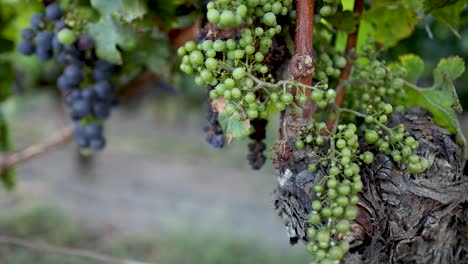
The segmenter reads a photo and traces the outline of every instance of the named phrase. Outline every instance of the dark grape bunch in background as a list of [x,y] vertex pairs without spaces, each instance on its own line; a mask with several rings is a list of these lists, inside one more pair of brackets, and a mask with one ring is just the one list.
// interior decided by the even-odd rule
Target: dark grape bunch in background
[[85,33],[78,36],[67,25],[63,18],[63,11],[58,4],[53,3],[46,6],[44,14],[40,13],[34,14],[30,19],[30,27],[22,30],[21,41],[18,46],[18,51],[25,55],[36,55],[39,60],[46,61],[54,58],[60,64],[64,66],[64,70],[57,80],[56,85],[64,95],[66,104],[70,109],[70,117],[75,125],[75,140],[80,148],[96,151],[102,150],[107,145],[103,133],[103,127],[102,122],[110,116],[112,107],[116,105],[115,89],[110,81],[116,66],[96,57],[93,38]]
[[258,170],[264,165],[267,157],[263,154],[266,149],[266,145],[263,141],[266,136],[266,128],[268,121],[265,119],[255,119],[249,122],[254,130],[248,137],[253,140],[248,146],[249,152],[247,158],[252,169]]
[[[214,111],[213,107],[212,106],[212,100],[208,98],[206,105],[208,125],[206,126],[205,126],[204,130],[206,134],[206,141],[212,146],[216,149],[220,149],[224,147],[225,143],[225,139],[222,127],[221,126],[218,119],[218,112]],[[210,86],[207,87],[210,91],[213,88]]]

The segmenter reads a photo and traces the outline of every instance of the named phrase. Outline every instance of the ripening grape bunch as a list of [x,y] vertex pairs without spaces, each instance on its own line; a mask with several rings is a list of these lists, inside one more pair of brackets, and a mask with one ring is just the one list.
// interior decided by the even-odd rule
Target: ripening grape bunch
[[107,143],[103,133],[103,121],[109,118],[113,107],[118,103],[115,95],[116,89],[111,83],[111,78],[116,66],[95,56],[94,41],[90,35],[83,33],[77,36],[74,31],[66,22],[63,11],[57,3],[46,5],[44,13],[36,13],[30,19],[30,27],[23,30],[21,34],[21,40],[17,47],[19,52],[24,55],[31,56],[35,55],[40,61],[48,61],[53,59],[63,67],[63,71],[56,81],[57,88],[63,93],[66,105],[70,108],[70,117],[75,126],[74,138],[81,150],[101,151]]

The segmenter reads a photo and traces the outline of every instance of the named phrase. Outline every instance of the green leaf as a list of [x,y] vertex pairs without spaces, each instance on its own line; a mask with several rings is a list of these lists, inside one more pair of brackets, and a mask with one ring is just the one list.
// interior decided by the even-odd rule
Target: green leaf
[[130,25],[122,23],[112,16],[104,16],[96,23],[92,23],[88,25],[88,31],[93,37],[96,43],[96,52],[99,57],[115,64],[122,64],[122,57],[119,50],[118,51],[117,46],[126,51],[135,48],[136,44],[136,35]]
[[416,83],[422,75],[424,71],[424,62],[419,56],[412,54],[407,54],[399,57],[399,58],[401,62],[404,66],[406,68],[407,72],[406,80],[412,83]]
[[336,28],[342,31],[347,33],[351,33],[355,31],[356,27],[354,26],[359,22],[355,19],[352,11],[337,11],[335,15],[326,18],[326,20]]
[[4,101],[6,99],[11,95],[12,91],[12,85],[14,81],[14,72],[11,64],[6,62],[0,62],[0,102]]
[[125,12],[125,19],[130,22],[136,19],[141,19],[147,12],[147,7],[144,1],[140,0],[121,0],[122,7],[124,12]]
[[[456,139],[457,143],[466,148],[466,141],[463,135],[457,116],[456,112],[461,112],[462,110],[453,82],[455,80],[461,76],[465,69],[464,61],[459,57],[452,57],[441,60],[434,71],[434,83],[432,87],[424,88],[420,88],[413,84],[407,84],[406,87],[407,100],[405,101],[407,105],[422,107],[430,111],[433,115],[434,121],[439,125],[443,127],[448,131],[456,135]],[[411,60],[401,60],[403,66],[408,67],[406,66],[412,67],[407,63]],[[415,83],[413,79],[411,83]]]
[[225,134],[229,141],[232,139],[240,139],[249,135],[250,131],[250,123],[247,121],[239,119],[233,116],[231,116],[223,112],[223,113],[219,114],[219,122],[223,129]]
[[140,65],[144,65],[152,71],[155,72],[159,71],[161,68],[168,65],[168,61],[170,54],[170,49],[168,41],[166,37],[158,31],[152,34],[145,34],[145,36],[139,38],[137,46],[134,50],[131,55],[133,63]]
[[[9,130],[8,124],[1,111],[0,112],[0,154],[4,153],[11,150],[12,149],[12,145]],[[7,190],[12,190],[15,186],[15,172],[14,168],[10,168],[3,171],[0,171],[0,179]]]
[[364,13],[363,20],[367,21],[373,26],[373,32],[369,32],[372,37],[381,45],[385,47],[390,47],[395,45],[398,41],[411,35],[414,30],[415,25],[418,23],[417,15],[411,5],[398,1],[373,1],[370,9]]
[[425,13],[427,14],[434,10],[438,9],[451,5],[455,4],[457,2],[463,2],[465,1],[453,0],[424,0],[423,4]]
[[4,53],[12,51],[14,48],[14,42],[10,40],[2,38],[0,38],[0,53]]
[[439,21],[449,27],[452,32],[459,38],[461,37],[458,31],[461,25],[462,15],[465,9],[464,7],[468,1],[460,1],[455,4],[450,5],[446,6],[436,9],[431,12],[434,17]]
[[112,1],[106,0],[91,0],[91,5],[96,9],[97,9],[101,16],[107,16],[122,12],[123,10],[120,1],[110,0]]

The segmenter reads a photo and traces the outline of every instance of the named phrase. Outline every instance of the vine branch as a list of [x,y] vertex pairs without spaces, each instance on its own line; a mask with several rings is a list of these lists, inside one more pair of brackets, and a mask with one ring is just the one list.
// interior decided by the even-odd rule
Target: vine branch
[[6,244],[24,247],[29,248],[33,250],[48,253],[52,253],[85,258],[102,263],[117,264],[146,264],[148,263],[129,260],[120,259],[110,256],[86,250],[55,246],[41,242],[38,242],[22,239],[6,236],[0,236],[0,244]]
[[33,158],[49,151],[63,144],[68,142],[72,137],[73,131],[73,127],[67,127],[56,134],[46,141],[38,144],[31,145],[23,149],[18,151],[11,154],[0,155],[0,173],[20,163],[24,162]]
[[[360,23],[356,23],[355,29],[352,33],[348,35],[345,53],[347,60],[345,67],[341,72],[340,81],[346,81],[349,79],[351,70],[352,69],[353,61],[351,58],[351,54],[355,51],[357,43],[358,35],[359,31]],[[355,0],[354,5],[354,15],[356,18],[361,16],[364,8],[364,0]],[[337,95],[335,102],[338,107],[341,106],[343,99],[345,94],[346,86],[343,86],[338,90]],[[334,123],[334,119],[330,119],[327,123],[328,129],[331,130]]]

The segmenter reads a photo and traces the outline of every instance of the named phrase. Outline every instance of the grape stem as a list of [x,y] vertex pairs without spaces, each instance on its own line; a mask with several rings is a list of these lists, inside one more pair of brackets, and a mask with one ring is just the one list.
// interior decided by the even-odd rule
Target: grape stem
[[[296,0],[296,13],[297,11],[296,28],[294,42],[294,56],[303,56],[305,55],[312,56],[313,52],[313,30],[314,26],[313,23],[315,0]],[[303,117],[306,119],[311,119],[315,108],[312,100],[308,100],[308,103],[304,106]],[[305,75],[294,79],[300,82],[305,85],[311,85],[312,81],[313,75],[312,73]],[[311,92],[310,88],[303,91],[309,99],[310,98]],[[292,92],[295,97],[296,94],[296,87]],[[299,66],[290,63],[290,67],[295,67]],[[301,72],[298,68],[296,72]]]

